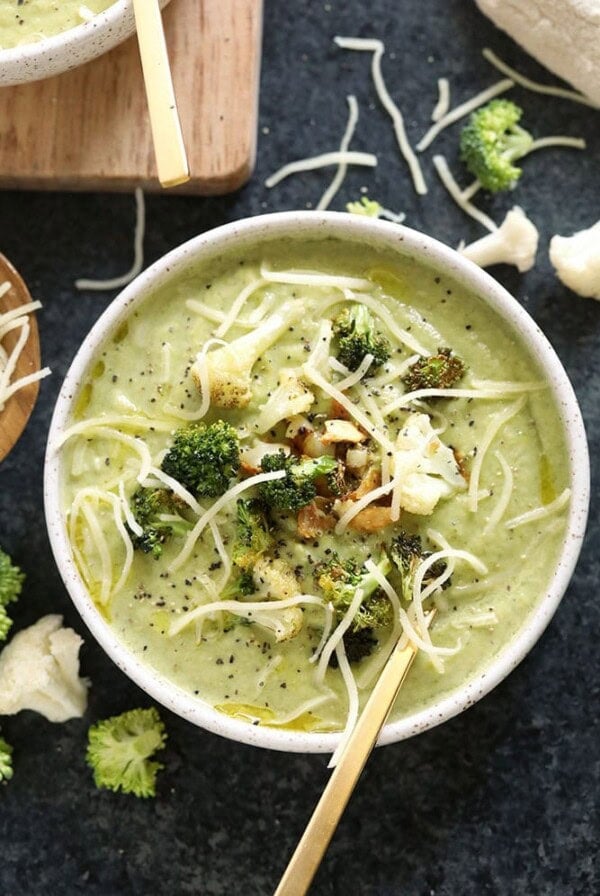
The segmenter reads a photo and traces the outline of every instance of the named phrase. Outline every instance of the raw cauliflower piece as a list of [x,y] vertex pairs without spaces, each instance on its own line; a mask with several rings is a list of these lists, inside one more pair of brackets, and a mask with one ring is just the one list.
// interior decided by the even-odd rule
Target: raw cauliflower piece
[[467,487],[452,449],[443,444],[433,429],[429,417],[422,413],[413,413],[408,416],[397,438],[393,459],[393,473],[400,476],[401,486],[400,506],[408,512],[421,515],[430,515],[441,498],[447,497],[457,490],[463,490]]
[[549,256],[559,278],[565,285],[580,295],[600,300],[600,220],[590,228],[577,232],[568,238],[556,235],[550,240]]
[[24,709],[29,709],[44,715],[50,722],[61,722],[84,715],[87,704],[87,693],[89,682],[79,676],[79,649],[83,641],[72,629],[62,627],[62,615],[49,615],[41,618],[38,622],[16,634],[0,655],[0,715],[13,715]]
[[476,0],[478,6],[497,26],[505,31],[546,67],[566,80],[600,105],[600,0]]

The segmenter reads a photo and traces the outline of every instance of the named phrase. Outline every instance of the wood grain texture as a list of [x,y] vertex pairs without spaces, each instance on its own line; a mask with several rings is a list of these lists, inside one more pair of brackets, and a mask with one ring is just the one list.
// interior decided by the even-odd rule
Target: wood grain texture
[[[21,434],[31,414],[39,392],[39,380],[18,390],[7,402],[4,410],[0,411],[0,462],[5,458]],[[0,297],[0,314],[31,301],[29,292],[23,280],[9,261],[0,253],[0,284],[9,281],[12,289]],[[40,351],[38,331],[35,315],[29,314],[30,331],[29,337],[18,360],[12,381],[33,373],[40,368]],[[11,331],[3,338],[3,345],[9,354],[18,339],[19,331]]]
[[[39,82],[0,89],[0,119],[5,123],[0,130],[0,188],[99,190],[129,191],[138,185],[149,191],[159,191],[137,41],[134,37],[104,56],[73,71]],[[163,12],[165,31],[182,128],[190,165],[191,180],[174,191],[200,195],[229,193],[243,184],[251,174],[255,158],[262,19],[262,0],[173,0]]]

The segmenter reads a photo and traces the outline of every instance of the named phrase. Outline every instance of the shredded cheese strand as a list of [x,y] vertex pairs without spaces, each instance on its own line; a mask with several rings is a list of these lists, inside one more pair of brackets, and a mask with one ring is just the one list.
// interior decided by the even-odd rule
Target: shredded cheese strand
[[373,52],[371,67],[373,81],[378,98],[391,119],[399,149],[409,168],[416,193],[424,196],[427,192],[427,186],[425,182],[420,164],[408,140],[401,111],[391,98],[382,75],[381,62],[385,49],[383,43],[379,40],[369,40],[357,38],[348,38],[336,36],[333,41],[342,49]]
[[[385,325],[393,336],[410,350],[424,356],[428,355],[429,351],[424,347],[406,330],[397,325],[391,313],[384,304],[371,295],[361,291],[361,289],[373,290],[373,284],[370,280],[366,280],[364,287],[349,287],[360,292],[359,296],[349,294],[345,296],[345,300],[359,302],[370,308]],[[322,314],[331,307],[342,302],[343,299],[335,297],[324,304],[320,310]]]
[[293,174],[317,170],[321,168],[341,164],[368,167],[375,167],[377,163],[377,157],[369,153],[354,151],[341,152],[333,151],[302,159],[286,164],[264,181],[267,188],[272,188],[286,178]]
[[248,298],[256,291],[266,283],[262,278],[258,278],[250,283],[242,289],[232,304],[230,309],[219,326],[215,331],[215,336],[222,339],[226,334],[234,323],[236,323],[240,312]]
[[[271,270],[263,263],[260,269],[261,276],[268,282],[291,285],[320,287],[324,289],[335,288],[342,290],[346,289],[367,290],[373,288],[370,280],[363,278],[347,277],[323,274],[318,272],[303,270],[298,271],[294,270],[278,271]],[[343,301],[339,299],[335,301]]]
[[342,514],[335,527],[335,534],[343,534],[354,517],[370,504],[391,492],[395,484],[395,478],[393,478],[385,484],[373,489],[356,501],[352,502],[351,506]]
[[520,85],[528,89],[533,92],[550,95],[566,99],[595,108],[599,108],[598,104],[584,95],[580,93],[559,87],[546,85],[534,81],[524,76],[502,60],[489,48],[484,48],[481,53],[487,61],[498,70]]
[[75,281],[75,287],[79,290],[101,291],[120,288],[130,283],[143,269],[143,244],[145,229],[145,204],[143,191],[139,187],[135,189],[136,212],[136,218],[134,238],[134,259],[133,264],[129,271],[123,275],[112,279],[100,280],[80,278]]
[[417,150],[421,152],[428,148],[441,131],[467,115],[500,94],[514,87],[514,80],[504,79],[491,86],[448,112],[431,127],[421,139],[417,145]]
[[477,454],[472,467],[468,491],[468,506],[470,511],[477,512],[478,506],[478,498],[479,482],[482,466],[488,450],[493,440],[500,429],[525,407],[526,397],[524,396],[498,413],[490,422],[478,446]]
[[499,450],[493,453],[500,466],[503,477],[503,484],[501,493],[491,514],[483,530],[484,537],[490,534],[496,527],[502,518],[508,506],[513,489],[514,477],[510,466]]
[[556,135],[558,136],[549,136],[535,139],[525,155],[528,155],[533,152],[544,148],[561,147],[578,149],[582,150],[586,149],[586,141],[582,138],[573,137]]
[[359,366],[355,371],[351,372],[342,365],[338,365],[348,374],[334,385],[341,391],[346,391],[361,381],[368,371],[374,359],[374,355],[367,353],[364,357]]
[[172,637],[178,634],[191,623],[204,616],[219,612],[228,612],[249,618],[255,613],[265,609],[274,610],[284,609],[302,604],[311,604],[319,606],[327,611],[328,605],[318,596],[306,594],[300,594],[292,597],[273,601],[253,601],[219,600],[198,606],[184,614],[177,620],[171,623],[168,634]]
[[[323,194],[316,207],[317,210],[323,210],[327,209],[336,195],[344,181],[347,171],[348,165],[342,162],[339,165],[336,173],[329,186]],[[347,126],[339,146],[340,152],[345,153],[347,151],[355,130],[359,115],[357,101],[355,95],[348,95],[347,100],[349,111]]]
[[344,615],[334,630],[331,636],[322,651],[316,669],[316,679],[319,684],[324,683],[325,676],[332,654],[343,640],[344,635],[351,625],[364,597],[364,593],[361,588],[357,588],[353,597]]
[[[496,385],[493,381],[488,381],[488,386],[484,388],[473,388],[421,389],[405,393],[386,405],[380,410],[385,417],[410,403],[415,403],[424,398],[443,397],[488,400],[503,400],[513,394],[533,392],[547,388],[546,384],[529,382],[508,384],[500,382]],[[510,388],[504,388],[509,384]]]
[[168,569],[169,573],[176,570],[187,560],[206,525],[219,513],[224,506],[244,491],[262,483],[283,478],[287,475],[284,470],[258,474],[238,483],[222,495],[213,505],[203,512],[196,524],[187,537],[183,548],[178,556],[173,560]]
[[348,709],[345,727],[337,747],[332,755],[327,768],[334,768],[337,764],[355,727],[358,718],[359,706],[358,690],[354,676],[347,658],[345,648],[342,639],[336,647],[336,653],[338,664],[347,693],[348,699]]
[[493,233],[498,228],[494,221],[487,215],[475,206],[467,199],[463,198],[463,192],[455,180],[443,155],[437,155],[433,157],[433,164],[444,186],[457,205],[467,214],[476,220]]
[[118,426],[142,430],[151,430],[171,432],[173,428],[172,424],[165,421],[159,421],[139,416],[107,414],[81,421],[69,427],[57,436],[51,449],[56,451],[67,441],[74,436],[89,433],[98,427],[111,426]]
[[505,523],[505,527],[511,530],[526,524],[544,519],[553,514],[563,509],[569,503],[571,492],[568,487],[555,499],[549,503],[522,514],[509,520]]
[[450,89],[449,80],[446,78],[439,78],[437,83],[438,85],[438,100],[432,112],[431,119],[433,122],[437,122],[447,114],[450,106]]

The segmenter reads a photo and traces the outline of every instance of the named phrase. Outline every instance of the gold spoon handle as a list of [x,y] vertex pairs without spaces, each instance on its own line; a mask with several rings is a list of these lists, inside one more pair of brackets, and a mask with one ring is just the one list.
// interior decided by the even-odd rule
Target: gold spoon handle
[[[390,656],[366,704],[330,778],[275,892],[275,896],[305,896],[363,769],[415,657],[417,650],[411,642],[402,647],[399,641]],[[433,610],[426,618],[428,625],[433,616]]]
[[163,187],[175,186],[189,180],[189,168],[177,108],[159,4],[158,0],[133,0],[135,20],[145,85],[159,181]]

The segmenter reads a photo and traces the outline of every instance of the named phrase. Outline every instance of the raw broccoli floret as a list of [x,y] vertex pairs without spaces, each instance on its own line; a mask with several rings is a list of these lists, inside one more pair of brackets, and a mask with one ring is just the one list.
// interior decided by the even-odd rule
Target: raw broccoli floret
[[[411,602],[413,597],[413,586],[415,573],[418,567],[431,553],[423,550],[421,540],[418,535],[412,535],[402,532],[393,538],[387,548],[387,553],[400,577],[401,586],[398,590],[404,600]],[[443,560],[438,560],[427,569],[422,584],[426,586],[441,575],[447,567]],[[450,586],[451,582],[448,578],[441,587],[446,588]]]
[[[332,604],[338,618],[342,618],[347,611],[359,587],[363,593],[363,600],[348,631],[355,632],[384,627],[393,621],[392,605],[374,576],[359,562],[353,559],[341,560],[335,552],[329,560],[318,565],[315,570],[315,576],[318,584],[324,593],[326,600]],[[384,552],[376,566],[385,577],[392,570],[392,563]]]
[[[236,408],[247,406],[252,398],[252,383],[251,372],[253,367],[263,353],[272,346],[286,329],[301,317],[304,311],[303,303],[297,300],[284,303],[277,311],[262,322],[252,331],[215,350],[204,355],[205,372],[208,378],[211,403],[219,407]],[[199,389],[202,390],[202,363],[198,359],[191,368],[191,373]]]
[[11,779],[13,775],[12,757],[13,749],[1,735],[0,737],[0,783],[5,782]]
[[96,723],[89,729],[86,761],[93,771],[96,787],[133,794],[139,797],[155,796],[156,773],[164,766],[149,759],[153,754],[164,747],[166,739],[165,728],[156,708],[132,710]]
[[237,499],[237,516],[236,539],[232,552],[232,560],[239,567],[245,570],[251,570],[259,559],[272,544],[271,526],[266,507],[259,499]]
[[176,431],[173,443],[164,458],[161,467],[163,471],[178,481],[193,494],[202,497],[216,497],[225,493],[238,472],[240,463],[239,438],[237,432],[230,424],[220,420],[209,425],[201,423],[182,428]]
[[138,535],[129,529],[133,547],[147,553],[151,553],[156,558],[160,557],[165,543],[174,535],[178,536],[185,535],[191,529],[193,524],[181,516],[182,503],[175,494],[168,489],[160,488],[156,489],[141,487],[132,495],[131,502],[132,513],[136,521],[143,529],[142,535]]
[[410,392],[421,389],[442,389],[451,387],[460,380],[466,371],[466,366],[462,360],[454,354],[450,348],[438,348],[438,354],[421,358],[411,365],[402,379]]
[[475,111],[461,133],[460,144],[461,157],[469,170],[480,182],[484,188],[492,192],[507,190],[513,187],[521,175],[521,169],[512,163],[528,153],[533,141],[531,134],[517,124],[522,117],[522,109],[507,99],[494,99],[489,103]]
[[21,592],[23,582],[25,577],[20,568],[13,564],[9,555],[0,548],[0,641],[5,640],[12,625],[12,621],[7,612],[6,607],[11,603],[17,600]]
[[283,478],[262,483],[260,487],[262,497],[268,506],[275,509],[297,511],[311,502],[317,494],[315,481],[319,476],[334,477],[333,482],[337,481],[338,474],[338,463],[333,457],[326,455],[316,458],[298,458],[292,455],[288,456],[282,450],[276,453],[265,455],[261,461],[262,471],[269,472],[283,470],[287,473]]
[[346,308],[333,320],[333,332],[337,342],[336,356],[340,363],[352,371],[357,370],[366,355],[370,354],[374,357],[369,369],[370,374],[390,358],[389,344],[386,338],[377,332],[373,318],[369,310],[365,305],[356,303]]

